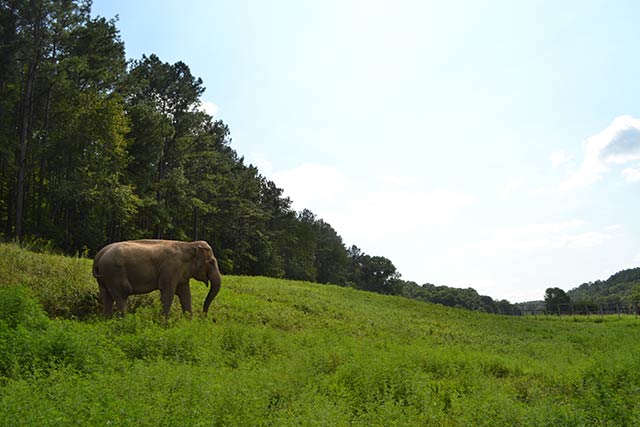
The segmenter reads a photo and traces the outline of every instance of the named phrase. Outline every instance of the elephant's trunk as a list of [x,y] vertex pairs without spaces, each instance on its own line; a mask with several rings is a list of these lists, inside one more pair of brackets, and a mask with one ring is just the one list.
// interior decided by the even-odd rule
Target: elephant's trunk
[[214,258],[211,262],[208,274],[208,279],[210,283],[210,288],[204,302],[203,311],[206,314],[208,310],[211,303],[218,293],[220,289],[221,285],[221,276],[218,267],[217,262]]

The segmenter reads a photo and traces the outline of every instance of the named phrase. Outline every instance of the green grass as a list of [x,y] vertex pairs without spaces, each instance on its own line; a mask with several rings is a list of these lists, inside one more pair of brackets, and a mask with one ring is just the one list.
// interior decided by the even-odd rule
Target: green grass
[[[91,261],[30,253],[11,245],[0,245],[0,426],[77,426],[96,425],[131,426],[337,426],[472,425],[547,426],[640,425],[640,321],[630,317],[583,318],[507,317],[471,312],[332,286],[257,277],[224,277],[222,289],[207,318],[197,314],[191,320],[181,315],[176,303],[169,321],[162,320],[158,293],[137,300],[131,313],[123,319],[103,320],[98,315],[97,285],[91,275]],[[207,289],[200,282],[192,282],[194,306],[200,307]]]

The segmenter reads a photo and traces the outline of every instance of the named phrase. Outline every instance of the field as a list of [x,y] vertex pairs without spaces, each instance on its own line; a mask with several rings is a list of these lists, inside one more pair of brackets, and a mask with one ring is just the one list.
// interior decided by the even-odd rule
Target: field
[[[640,425],[640,319],[629,317],[510,317],[476,313],[339,287],[256,277],[224,276],[222,289],[207,319],[196,313],[192,319],[182,316],[176,305],[168,322],[161,317],[157,293],[133,301],[134,312],[121,319],[104,320],[94,314],[100,309],[90,260],[32,253],[10,245],[0,245],[0,426],[308,426],[402,426],[406,425],[463,426],[475,425],[534,426]],[[194,306],[200,307],[207,289],[200,282],[192,282]]]

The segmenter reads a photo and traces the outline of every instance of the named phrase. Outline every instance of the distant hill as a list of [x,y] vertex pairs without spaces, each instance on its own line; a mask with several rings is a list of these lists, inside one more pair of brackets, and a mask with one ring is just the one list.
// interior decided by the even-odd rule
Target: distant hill
[[635,287],[640,284],[640,267],[623,270],[613,275],[606,280],[584,283],[577,287],[567,292],[573,302],[592,302],[598,304],[603,304],[623,302],[629,298],[630,294]]
[[[636,286],[640,284],[640,267],[620,271],[607,279],[584,283],[566,292],[573,304],[582,304],[586,303],[600,305],[614,304],[631,302],[631,294]],[[545,301],[542,299],[538,300],[523,302],[514,304],[515,307],[523,311],[541,311],[545,310]],[[640,302],[640,286],[632,301],[636,303]]]

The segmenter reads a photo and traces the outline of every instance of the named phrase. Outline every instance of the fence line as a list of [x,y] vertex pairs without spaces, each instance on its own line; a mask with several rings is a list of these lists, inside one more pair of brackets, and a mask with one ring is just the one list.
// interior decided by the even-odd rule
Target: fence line
[[540,316],[596,316],[617,315],[620,317],[623,315],[631,315],[637,318],[640,313],[640,304],[636,303],[611,303],[603,304],[581,303],[569,304],[555,304],[550,306],[546,304],[543,306],[538,305],[527,306],[499,307],[498,314],[521,316]]

